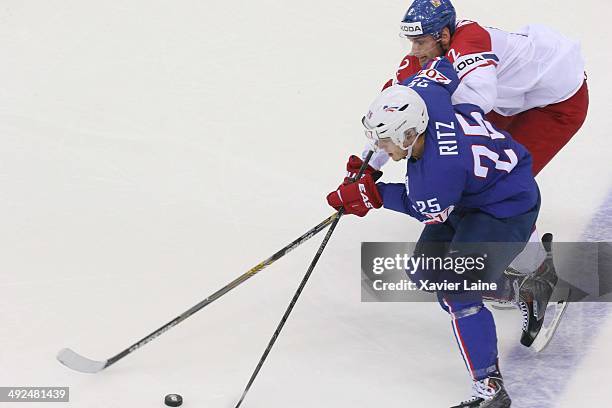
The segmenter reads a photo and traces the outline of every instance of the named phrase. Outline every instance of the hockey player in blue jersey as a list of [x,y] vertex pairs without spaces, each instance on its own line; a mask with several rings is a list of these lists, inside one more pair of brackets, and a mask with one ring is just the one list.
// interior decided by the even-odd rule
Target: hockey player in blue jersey
[[[414,253],[431,257],[461,257],[494,254],[486,259],[486,269],[458,276],[454,271],[416,271],[411,280],[427,279],[433,282],[449,282],[467,279],[498,283],[501,289],[491,296],[518,296],[506,293],[508,278],[503,271],[527,243],[538,215],[540,204],[539,190],[532,174],[531,156],[524,147],[512,139],[509,134],[496,130],[485,118],[481,108],[470,104],[452,105],[451,96],[459,81],[451,63],[444,58],[436,58],[424,66],[423,70],[400,84],[387,88],[376,98],[362,122],[375,149],[384,151],[396,162],[407,158],[406,183],[375,183],[381,173],[370,166],[359,182],[344,183],[327,197],[329,204],[336,209],[344,208],[346,213],[364,216],[370,209],[382,207],[407,214],[426,224]],[[483,292],[467,293],[462,290],[439,290],[437,296],[442,308],[450,314],[457,343],[473,382],[473,398],[455,407],[475,407],[506,408],[511,404],[498,367],[497,336],[493,316],[483,303]],[[527,294],[537,301],[540,296],[545,306],[553,289],[544,282],[545,289]],[[358,157],[352,156],[347,167],[350,173],[356,171],[363,162]],[[534,287],[528,284],[513,290],[528,291]]]

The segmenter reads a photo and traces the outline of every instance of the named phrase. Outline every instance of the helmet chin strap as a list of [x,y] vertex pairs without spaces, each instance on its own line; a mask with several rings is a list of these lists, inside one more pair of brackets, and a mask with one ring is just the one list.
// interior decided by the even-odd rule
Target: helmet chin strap
[[406,158],[408,159],[413,156],[412,155],[413,148],[417,141],[421,135],[417,135],[414,139],[413,141],[408,147],[404,148],[402,142],[402,146],[399,146],[401,149],[407,152],[407,154]]

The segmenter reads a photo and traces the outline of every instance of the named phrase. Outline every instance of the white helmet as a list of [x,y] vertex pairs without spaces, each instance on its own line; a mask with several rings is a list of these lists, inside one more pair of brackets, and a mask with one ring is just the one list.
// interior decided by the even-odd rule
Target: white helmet
[[382,91],[370,106],[368,113],[362,119],[362,123],[365,128],[366,137],[377,147],[380,139],[389,138],[403,150],[408,150],[413,146],[404,146],[404,142],[411,133],[415,132],[417,136],[425,132],[429,119],[426,105],[423,99],[411,88],[401,85],[393,85]]

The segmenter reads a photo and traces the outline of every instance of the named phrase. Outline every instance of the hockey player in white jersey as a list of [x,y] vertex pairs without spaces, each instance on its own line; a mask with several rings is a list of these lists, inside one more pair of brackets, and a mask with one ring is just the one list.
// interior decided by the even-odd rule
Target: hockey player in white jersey
[[388,81],[385,87],[393,83],[400,83],[419,71],[424,63],[435,57],[444,56],[451,61],[461,81],[460,85],[453,95],[453,103],[472,103],[482,108],[495,126],[515,135],[515,139],[529,149],[534,161],[533,171],[536,176],[582,126],[588,110],[588,91],[579,44],[543,25],[529,25],[513,33],[482,26],[473,21],[465,20],[456,21],[456,14],[450,0],[415,0],[406,13],[400,25],[400,35],[411,42],[411,53],[403,58],[394,78]]

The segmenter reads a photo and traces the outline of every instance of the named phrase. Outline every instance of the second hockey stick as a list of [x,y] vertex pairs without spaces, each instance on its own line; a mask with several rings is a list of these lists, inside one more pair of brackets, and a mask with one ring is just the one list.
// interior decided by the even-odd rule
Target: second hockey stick
[[[294,307],[306,284],[309,279],[333,232],[344,212],[344,208],[341,208],[338,212],[323,240],[308,269],[275,331],[247,384],[235,408],[239,408],[247,394],[264,363]],[[353,180],[354,181],[359,180],[367,168],[369,161],[373,154],[373,151],[369,151],[361,166],[360,170]]]

